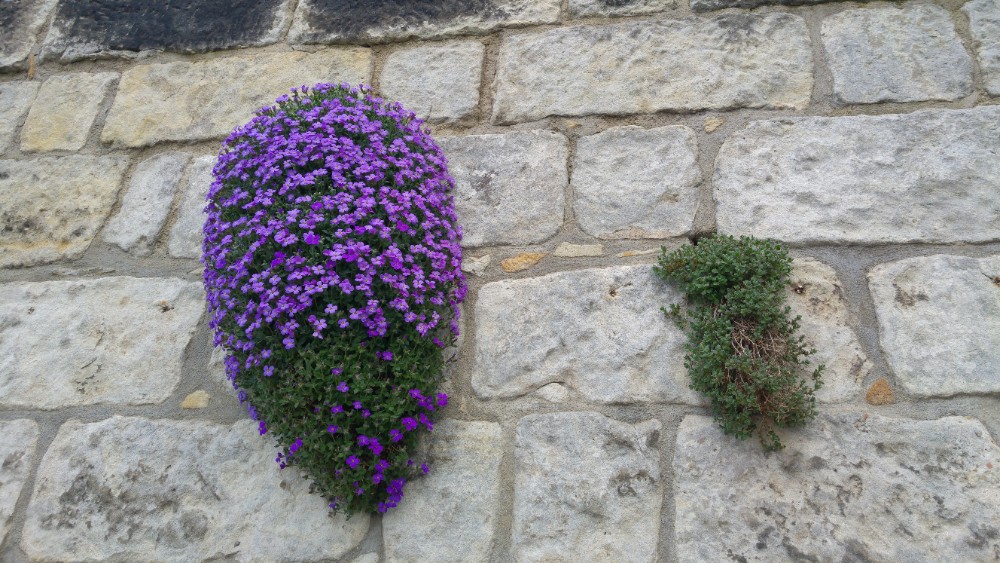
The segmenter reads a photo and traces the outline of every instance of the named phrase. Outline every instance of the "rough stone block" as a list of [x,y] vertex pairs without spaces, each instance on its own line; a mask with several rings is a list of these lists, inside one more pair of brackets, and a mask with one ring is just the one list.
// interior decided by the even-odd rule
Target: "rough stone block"
[[620,16],[650,14],[677,8],[677,0],[569,0],[568,9],[571,17],[612,16]]
[[463,245],[469,247],[511,244],[528,244],[541,242],[554,235],[563,223],[566,186],[568,182],[567,164],[569,151],[567,139],[561,134],[545,131],[530,131],[510,133],[441,138],[438,142],[447,156],[449,171],[456,181],[455,200],[456,211],[463,227]]
[[842,103],[906,102],[929,100],[956,100],[972,93],[972,62],[955,30],[951,17],[945,9],[934,5],[907,5],[902,7],[863,8],[844,11],[823,19],[821,35],[828,63],[832,72],[834,96]]
[[549,383],[562,383],[588,400],[603,403],[667,402],[700,404],[701,400],[689,387],[683,361],[685,336],[659,309],[681,299],[676,291],[654,275],[650,266],[637,265],[556,273],[540,277],[489,283],[480,290],[476,306],[476,336],[472,386],[478,396],[485,399],[523,396]]
[[431,123],[456,122],[475,116],[478,108],[482,66],[485,48],[480,41],[462,41],[424,46],[392,52],[387,59],[380,78],[380,91],[386,99],[400,102],[419,117]]
[[996,124],[1000,121],[1000,106],[986,106],[964,110],[925,110],[902,115],[788,118],[756,122],[729,137],[720,149],[713,181],[719,232],[775,238],[792,243],[982,242],[1000,240],[1000,147]]
[[560,0],[300,0],[289,35],[289,41],[293,43],[357,43],[380,42],[413,38],[427,38],[485,33],[501,27],[511,27],[558,22],[560,12]]
[[698,204],[701,173],[697,163],[697,141],[694,133],[689,127],[675,126],[646,129],[634,126],[612,128],[598,134],[580,138],[577,143],[571,183],[574,189],[574,212],[580,228],[588,234],[602,238],[663,238],[687,234],[692,227]]
[[1000,4],[994,0],[973,0],[963,5],[962,10],[969,17],[970,30],[975,43],[979,64],[987,92],[993,96],[1000,96]]
[[11,70],[21,68],[31,51],[35,43],[35,39],[47,20],[52,8],[56,5],[56,0],[5,0],[0,3],[0,28],[3,32],[0,36],[0,71]]
[[167,153],[144,160],[137,165],[124,199],[119,213],[110,219],[103,232],[103,240],[126,251],[132,251],[141,256],[149,255],[157,236],[167,219],[182,172],[190,159],[189,155],[182,153]]
[[32,102],[35,98],[39,87],[38,83],[32,82],[2,82],[0,86],[0,154],[4,153],[13,143],[15,132],[28,111]]
[[947,396],[964,393],[1000,393],[1000,256],[977,258],[958,256],[937,255],[902,260],[874,267],[868,276],[879,322],[881,346],[899,384],[909,393],[920,397]]
[[180,202],[176,220],[171,230],[168,242],[168,251],[171,256],[179,258],[199,258],[202,252],[203,230],[206,217],[204,211],[207,202],[206,198],[213,180],[212,170],[217,159],[212,156],[204,156],[194,160],[187,170],[188,179],[183,198]]
[[90,404],[156,404],[166,400],[180,379],[183,354],[204,309],[204,295],[200,283],[173,279],[112,277],[76,281],[23,282],[0,284],[0,406],[10,408],[53,409]]
[[621,115],[669,110],[678,111],[747,108],[804,109],[809,103],[813,83],[811,46],[804,19],[783,12],[759,15],[733,14],[710,18],[625,23],[610,25],[562,27],[538,33],[514,35],[503,40],[497,68],[493,123],[506,123],[531,121],[554,115],[575,116],[593,114]]
[[88,561],[107,560],[198,561],[216,559],[236,561],[311,561],[339,558],[359,544],[370,527],[367,515],[331,518],[324,498],[308,493],[309,483],[294,469],[278,470],[271,441],[257,435],[257,424],[248,420],[230,426],[204,421],[153,420],[118,416],[91,424],[72,419],[63,425],[43,458],[38,471],[20,546],[31,559]]
[[[832,2],[840,2],[843,0],[690,0],[691,9],[696,12],[701,12],[729,8],[754,8],[767,5],[802,6],[817,5]],[[869,0],[858,0],[863,3]]]
[[171,0],[152,2],[145,0],[103,0],[98,3],[88,0],[61,0],[44,43],[43,56],[67,62],[87,58],[125,56],[151,50],[190,53],[265,45],[280,41],[291,17],[291,0],[231,0],[224,2],[205,0]]
[[274,99],[287,92],[292,87],[327,82],[356,84],[368,81],[371,53],[367,48],[326,49],[315,53],[293,52],[258,54],[253,56],[220,58],[197,62],[178,62],[136,66],[123,73],[116,98],[102,133],[102,141],[118,146],[137,147],[164,141],[190,141],[224,137],[235,127],[249,120],[258,107],[273,104]]
[[680,561],[986,561],[1000,556],[1000,448],[980,421],[965,417],[949,417],[936,420],[897,419],[859,413],[821,416],[802,428],[781,432],[785,450],[765,454],[756,438],[741,442],[723,434],[710,417],[688,416],[681,422],[674,457],[676,555]]
[[50,77],[41,87],[21,132],[21,149],[26,152],[62,150],[75,151],[83,147],[97,117],[98,112],[113,83],[118,77],[118,73],[74,73]]
[[575,412],[525,416],[518,424],[516,436],[514,505],[512,549],[516,561],[602,561],[655,562],[663,491],[659,463],[660,421],[651,420],[634,425],[616,421],[594,412]]
[[0,267],[26,266],[79,257],[88,247],[114,205],[127,164],[127,159],[113,156],[99,157],[84,155],[63,156],[18,161],[0,160]]
[[503,449],[500,425],[495,423],[447,420],[435,425],[433,433],[429,436],[432,471],[429,475],[407,483],[404,501],[382,518],[386,561],[488,561],[491,555],[499,512],[500,490],[499,472]]
[[29,473],[33,468],[39,432],[37,425],[32,420],[21,419],[8,421],[0,421],[0,470],[0,544],[2,544],[10,528],[12,515]]

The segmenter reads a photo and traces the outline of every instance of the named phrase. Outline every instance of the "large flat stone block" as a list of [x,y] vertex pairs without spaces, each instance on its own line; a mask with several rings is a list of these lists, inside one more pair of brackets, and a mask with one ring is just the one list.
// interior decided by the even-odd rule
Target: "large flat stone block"
[[713,182],[720,233],[770,237],[793,243],[841,243],[980,242],[1000,240],[1000,137],[997,133],[1000,111],[997,105],[961,110],[928,110],[899,115],[790,118],[753,122],[744,130],[729,137],[719,151]]
[[28,152],[61,150],[76,151],[83,148],[96,120],[100,107],[117,77],[117,73],[106,72],[102,73],[74,73],[55,76],[47,80],[41,87],[21,132],[21,150]]
[[184,168],[191,157],[184,153],[167,153],[152,157],[141,162],[136,166],[119,212],[109,220],[103,232],[103,240],[116,245],[123,250],[132,251],[141,256],[149,255],[160,231],[167,219]]
[[478,110],[483,59],[485,48],[480,41],[459,41],[418,47],[393,52],[388,56],[380,78],[380,89],[383,96],[390,100],[397,101],[420,118],[431,123],[457,122],[474,117]]

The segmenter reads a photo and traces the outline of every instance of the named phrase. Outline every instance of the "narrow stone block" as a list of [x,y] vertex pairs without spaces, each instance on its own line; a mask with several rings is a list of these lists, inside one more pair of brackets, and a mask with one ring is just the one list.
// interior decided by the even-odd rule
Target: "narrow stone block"
[[15,132],[28,111],[37,93],[39,86],[38,82],[2,82],[0,86],[0,155],[13,145]]
[[216,161],[214,156],[204,156],[194,160],[187,170],[187,183],[178,210],[176,219],[171,231],[168,242],[168,251],[171,256],[179,258],[199,258],[202,253],[203,229],[206,218],[204,211],[207,201],[207,195],[213,181],[212,170]]
[[157,236],[167,219],[184,168],[190,159],[189,155],[182,153],[168,153],[153,157],[139,163],[136,168],[118,214],[111,218],[103,232],[104,241],[141,256],[149,255]]
[[970,30],[974,41],[980,67],[987,92],[993,96],[1000,96],[1000,4],[994,0],[973,0],[963,5],[962,10],[969,19]]
[[621,16],[651,14],[677,8],[677,0],[569,0],[568,9],[571,17],[612,16]]

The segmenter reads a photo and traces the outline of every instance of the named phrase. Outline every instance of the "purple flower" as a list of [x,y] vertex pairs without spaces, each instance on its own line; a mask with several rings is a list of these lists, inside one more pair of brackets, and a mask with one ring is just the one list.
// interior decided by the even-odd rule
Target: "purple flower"
[[398,442],[402,440],[403,436],[402,432],[397,429],[391,429],[389,433],[390,435],[390,439],[394,442]]
[[346,464],[352,469],[356,469],[361,461],[355,455],[350,455],[346,460]]
[[329,425],[327,428],[327,432],[333,434],[331,433],[335,433],[339,430],[339,426],[335,425]]
[[267,428],[265,423],[263,420],[259,421],[259,434],[264,436],[267,432]]
[[429,468],[426,463],[421,463],[420,466],[421,469],[424,474],[430,473],[429,472]]
[[391,351],[385,351],[377,353],[377,357],[385,361],[390,361],[393,359],[393,355]]
[[437,401],[437,405],[440,409],[448,405],[448,394],[440,393],[436,395]]
[[289,449],[289,453],[292,454],[296,453],[302,446],[303,443],[301,438],[297,438],[295,442],[290,445]]
[[361,402],[359,401],[355,401],[353,404],[353,408],[356,410],[361,410],[363,407]]
[[402,417],[401,421],[404,427],[408,431],[412,431],[416,429],[418,425],[417,421],[410,417]]
[[336,389],[341,392],[345,393],[349,391],[349,387],[346,382],[347,381],[342,381],[337,385]]
[[331,409],[331,413],[334,414],[338,414],[344,412],[344,410],[343,406],[339,405],[334,405]]

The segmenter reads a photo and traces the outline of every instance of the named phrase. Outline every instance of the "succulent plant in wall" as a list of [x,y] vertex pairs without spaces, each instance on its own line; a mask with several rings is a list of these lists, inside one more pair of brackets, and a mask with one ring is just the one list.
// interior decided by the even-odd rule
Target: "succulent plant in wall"
[[451,195],[453,184],[441,150],[411,112],[373,96],[366,88],[320,84],[293,90],[228,136],[220,152],[208,198],[203,250],[204,280],[216,345],[227,348],[226,372],[262,433],[273,434],[282,446],[276,460],[281,466],[296,465],[308,475],[336,512],[384,512],[400,503],[407,479],[429,470],[414,454],[419,433],[432,430],[435,412],[447,404],[447,396],[437,391],[446,360],[442,352],[458,334],[459,305],[467,290],[461,270],[460,232]]

